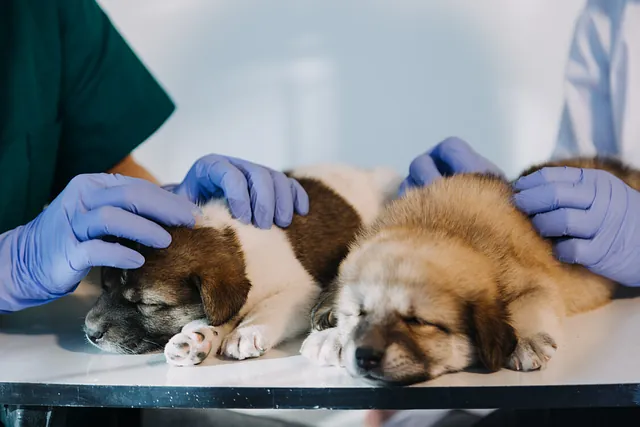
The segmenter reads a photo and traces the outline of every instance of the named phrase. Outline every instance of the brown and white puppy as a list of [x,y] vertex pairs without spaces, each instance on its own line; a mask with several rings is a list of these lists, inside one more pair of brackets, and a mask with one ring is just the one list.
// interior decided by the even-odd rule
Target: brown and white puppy
[[309,195],[310,209],[307,216],[295,216],[289,227],[264,230],[232,218],[224,200],[214,200],[202,206],[205,218],[194,228],[168,228],[173,240],[167,250],[150,249],[131,242],[122,242],[138,249],[145,258],[145,265],[135,270],[103,269],[103,292],[84,320],[87,339],[103,350],[122,353],[145,353],[164,349],[169,363],[187,365],[200,363],[212,350],[218,350],[225,356],[237,359],[259,356],[272,347],[308,329],[310,312],[322,288],[334,278],[338,268],[359,228],[372,222],[385,202],[396,195],[402,177],[386,169],[365,170],[341,165],[316,165],[297,169],[288,175],[296,178]]
[[[580,266],[561,263],[553,256],[551,242],[540,237],[527,217],[512,204],[513,186],[502,178],[478,174],[461,174],[435,181],[429,186],[411,191],[388,206],[374,224],[359,235],[340,269],[335,285],[327,290],[314,310],[313,331],[302,345],[301,353],[320,364],[344,366],[351,375],[379,384],[409,384],[432,379],[446,373],[463,370],[478,363],[492,371],[504,368],[527,371],[545,367],[562,341],[561,326],[564,317],[596,308],[609,302],[616,285]],[[600,159],[575,159],[547,164],[593,167],[604,169],[618,176],[631,186],[640,189],[640,174],[614,160]],[[525,173],[547,166],[539,165]]]

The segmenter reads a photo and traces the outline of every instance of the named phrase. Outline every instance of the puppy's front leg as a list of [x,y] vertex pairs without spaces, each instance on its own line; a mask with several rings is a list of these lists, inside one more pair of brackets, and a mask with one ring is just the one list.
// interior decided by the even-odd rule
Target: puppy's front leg
[[539,288],[523,294],[508,305],[512,324],[517,336],[517,346],[507,361],[507,367],[513,370],[528,371],[545,368],[548,362],[555,353],[562,337],[561,322],[565,312],[558,306],[558,298],[552,289]]
[[291,285],[291,290],[282,291],[260,302],[241,320],[236,329],[224,338],[221,348],[221,354],[227,357],[240,360],[248,358],[258,357],[282,342],[299,334],[308,329],[309,321],[309,314],[312,302],[318,293],[313,289],[299,285]]

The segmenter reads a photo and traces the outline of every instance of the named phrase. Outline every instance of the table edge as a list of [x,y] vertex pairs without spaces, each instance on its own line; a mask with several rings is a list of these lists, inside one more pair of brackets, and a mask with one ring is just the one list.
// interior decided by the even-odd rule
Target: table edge
[[44,406],[148,408],[237,409],[379,409],[493,409],[497,408],[516,409],[586,407],[629,407],[640,406],[640,383],[567,385],[462,386],[444,387],[338,387],[204,387],[182,386],[141,386],[17,383],[0,383],[0,405]]

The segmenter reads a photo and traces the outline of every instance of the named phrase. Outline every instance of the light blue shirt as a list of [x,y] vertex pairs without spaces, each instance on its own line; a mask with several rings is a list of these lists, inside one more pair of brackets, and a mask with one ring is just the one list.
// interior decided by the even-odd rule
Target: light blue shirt
[[588,0],[576,23],[565,74],[565,97],[558,139],[552,157],[556,159],[576,155],[606,155],[619,157],[633,166],[640,167],[640,0]]

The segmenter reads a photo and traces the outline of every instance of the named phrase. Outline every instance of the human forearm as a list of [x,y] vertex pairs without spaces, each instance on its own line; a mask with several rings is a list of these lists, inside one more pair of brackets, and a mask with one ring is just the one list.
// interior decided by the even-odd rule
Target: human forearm
[[132,155],[129,155],[116,165],[108,171],[108,173],[119,174],[131,177],[144,179],[153,183],[159,185],[159,181],[145,168],[143,166],[136,162]]
[[578,17],[572,38],[567,64],[564,75],[564,86],[565,90],[559,131],[551,157],[555,160],[575,156],[617,151],[615,124],[613,115],[612,96],[610,83],[611,49],[616,45],[609,41],[611,29],[614,25],[613,18],[617,13],[615,3],[604,0],[589,1]]

